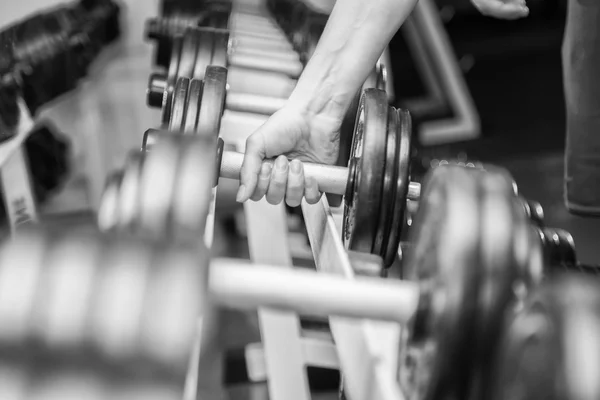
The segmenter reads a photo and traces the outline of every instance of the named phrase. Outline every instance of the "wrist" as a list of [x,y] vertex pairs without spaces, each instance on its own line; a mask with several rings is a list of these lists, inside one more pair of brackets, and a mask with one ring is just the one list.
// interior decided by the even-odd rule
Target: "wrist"
[[344,85],[338,74],[336,74],[334,65],[327,65],[327,62],[316,62],[319,60],[311,60],[298,82],[296,87],[291,94],[288,100],[288,104],[309,116],[323,115],[333,119],[342,120],[354,97],[355,93],[350,93],[347,89],[348,85]]

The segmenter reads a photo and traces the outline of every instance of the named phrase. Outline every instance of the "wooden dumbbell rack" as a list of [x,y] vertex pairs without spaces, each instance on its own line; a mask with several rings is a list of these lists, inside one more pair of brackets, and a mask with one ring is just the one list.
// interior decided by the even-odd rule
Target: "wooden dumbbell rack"
[[[17,228],[21,225],[38,221],[38,213],[31,183],[31,179],[27,157],[24,147],[24,143],[34,126],[34,122],[23,100],[18,99],[19,114],[18,125],[14,128],[15,136],[0,145],[0,175],[2,183],[2,190],[6,212],[12,235],[16,232]],[[6,128],[0,125],[1,130]]]

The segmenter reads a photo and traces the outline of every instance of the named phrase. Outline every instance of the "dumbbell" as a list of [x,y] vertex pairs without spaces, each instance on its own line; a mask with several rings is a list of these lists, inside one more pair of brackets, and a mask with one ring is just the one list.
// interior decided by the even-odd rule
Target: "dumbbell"
[[[277,102],[266,102],[271,98],[263,97],[264,101],[260,102],[260,96],[245,95],[228,92],[223,101],[223,95],[226,91],[227,71],[221,68],[209,66],[205,75],[204,83],[184,78],[179,78],[174,91],[172,95],[166,94],[163,98],[165,105],[162,110],[163,126],[171,130],[178,131],[183,129],[194,130],[197,117],[200,113],[199,106],[201,97],[203,103],[209,105],[213,102],[217,104],[224,102],[228,106],[237,104],[240,108],[252,104],[256,112],[262,106],[264,111],[269,105],[273,107]],[[223,135],[230,139],[232,135],[238,137],[240,131],[246,135],[262,125],[266,120],[247,113],[239,113],[232,110],[226,110],[223,114],[221,129]],[[351,149],[355,122],[358,109],[359,98],[357,98],[346,114],[340,128],[340,145],[338,161],[336,165],[347,166]],[[386,86],[384,69],[379,63],[363,84],[363,89],[374,87],[382,89]],[[328,198],[332,206],[339,206],[342,198],[329,195]],[[279,107],[283,106],[283,99],[271,99],[280,101]],[[210,93],[214,93],[215,97],[211,100]],[[214,109],[212,105],[210,109]]]
[[[484,174],[473,177],[468,169],[447,167],[434,170],[416,219],[423,222],[414,233],[414,244],[405,269],[407,281],[401,281],[363,278],[350,280],[331,275],[259,265],[242,265],[239,261],[207,260],[208,254],[199,249],[197,264],[185,264],[200,276],[208,271],[208,275],[194,291],[210,298],[212,304],[248,309],[264,306],[314,315],[390,320],[406,325],[408,335],[402,355],[415,357],[415,349],[427,344],[424,362],[412,363],[404,358],[400,372],[404,387],[427,398],[433,393],[456,394],[456,398],[463,398],[474,374],[472,361],[481,359],[495,347],[495,336],[488,334],[502,328],[504,314],[515,295],[514,286],[528,259],[513,256],[514,245],[513,236],[498,238],[498,232],[508,232],[515,223],[526,224],[525,215],[510,208],[496,208],[498,197],[514,202],[514,197],[501,185],[506,182]],[[214,168],[215,155],[209,144],[214,138],[187,138],[190,144],[203,153],[195,167]],[[165,144],[168,140],[158,144],[145,162],[154,164],[155,171],[161,171],[155,155],[176,149]],[[147,262],[155,266],[174,267],[175,260],[166,263],[141,257],[138,265]],[[162,218],[147,207],[139,212]],[[208,193],[213,185],[205,180],[203,190]],[[111,255],[111,250],[103,247],[102,256]],[[156,176],[155,185],[165,181]],[[484,201],[480,205],[478,196],[484,196]],[[189,207],[194,199],[188,198]]]
[[446,165],[457,165],[462,167],[479,169],[489,171],[503,175],[508,182],[510,182],[514,195],[518,197],[526,213],[531,221],[540,227],[544,225],[544,211],[542,206],[539,202],[527,199],[525,199],[520,195],[517,183],[512,176],[506,169],[493,165],[478,162],[463,160],[447,160],[443,159],[439,160],[435,159],[429,163],[430,168],[434,168]]
[[[443,258],[450,266],[474,262],[479,266],[479,271],[456,270],[451,279],[468,279],[460,273],[478,274],[481,302],[461,291],[449,292],[444,295],[433,294],[422,303],[433,307],[438,304],[451,304],[466,313],[466,309],[480,308],[486,311],[475,318],[478,333],[472,333],[464,351],[479,353],[470,360],[471,376],[467,382],[458,378],[457,364],[445,364],[445,368],[429,373],[430,351],[457,354],[461,353],[446,337],[440,338],[438,343],[431,343],[428,337],[437,326],[432,319],[415,317],[412,331],[408,331],[400,365],[417,367],[416,373],[400,367],[400,385],[417,398],[426,398],[421,391],[427,390],[428,382],[421,379],[421,375],[440,377],[452,388],[465,383],[472,385],[472,391],[454,398],[485,398],[490,396],[489,387],[496,374],[488,367],[495,354],[493,343],[498,343],[507,307],[512,308],[522,295],[520,287],[529,285],[529,292],[534,291],[538,284],[531,286],[530,269],[538,269],[551,277],[556,271],[554,265],[561,263],[569,252],[573,251],[572,241],[555,240],[542,242],[534,237],[542,228],[546,236],[561,236],[560,232],[532,225],[523,208],[511,191],[512,182],[502,173],[452,166],[443,166],[430,171],[424,183],[423,197],[411,231],[412,250],[403,263],[403,275],[410,280],[418,279],[433,285],[437,282],[439,258]],[[458,230],[459,225],[468,241],[459,239],[458,234],[445,231],[446,227]],[[562,259],[551,259],[552,255]],[[528,325],[522,324],[520,330]]]
[[[171,107],[172,98],[176,82],[179,77],[185,77],[199,79],[203,79],[206,67],[210,65],[226,66],[228,62],[227,49],[227,31],[206,30],[200,33],[200,28],[189,28],[183,38],[178,38],[173,41],[173,47],[172,58],[167,75],[157,74],[151,75],[148,86],[147,97],[147,104],[152,107],[162,107],[163,114],[162,119],[163,123],[168,120]],[[228,98],[229,105],[236,110],[262,113],[269,116],[285,104],[286,99],[281,97],[255,95],[244,93],[236,93],[232,91]],[[271,62],[268,58],[265,62]]]
[[[379,89],[366,89],[362,98],[352,132],[346,136],[352,137],[349,167],[327,166],[305,163],[305,174],[316,179],[322,192],[345,195],[343,238],[349,250],[370,253],[383,256],[385,266],[390,266],[395,259],[401,238],[407,228],[406,211],[406,200],[419,200],[420,185],[410,181],[410,165],[412,130],[410,115],[407,111],[396,109],[387,105],[386,93]],[[169,131],[193,133],[200,136],[218,137],[224,101],[226,70],[218,67],[207,67],[206,76],[211,78],[204,82],[204,90],[200,94],[200,83],[192,80],[189,86],[191,93],[184,92],[178,97],[189,101],[174,100],[172,117],[169,126]],[[238,179],[243,158],[243,154],[223,150],[221,141],[217,150],[217,169],[222,177]],[[150,130],[144,135],[143,150],[149,150],[157,136],[155,130]],[[188,86],[184,81],[180,87]],[[358,230],[353,226],[361,226]]]
[[201,27],[208,29],[213,28],[233,31],[230,49],[237,49],[243,51],[260,50],[263,54],[267,53],[271,56],[278,56],[293,55],[293,48],[282,33],[269,38],[264,35],[251,35],[239,33],[235,27],[230,25],[229,15],[220,11],[213,12],[209,10],[203,16],[194,14],[180,22],[178,17],[166,17],[150,19],[146,25],[146,38],[156,43],[156,64],[168,68],[175,39],[183,35],[188,28]]
[[[236,22],[240,19],[235,17],[245,17],[245,14],[241,13],[242,9],[238,6],[234,7],[232,2],[198,2],[187,4],[168,2],[170,1],[162,1],[162,5],[159,17],[148,20],[146,27],[148,32],[152,34],[159,34],[156,38],[160,42],[164,39],[171,38],[181,32],[181,29],[190,26],[207,25],[225,28],[229,27],[232,17]],[[279,31],[270,25],[271,30],[265,30],[265,34],[261,38],[262,31],[257,26],[252,26],[250,31],[243,33],[258,39],[271,39],[275,36],[280,36]],[[162,42],[159,46],[159,52],[168,51],[168,43]],[[267,28],[266,24],[261,24],[261,28]],[[257,21],[253,21],[255,25]]]
[[600,334],[600,287],[597,280],[574,276],[559,276],[546,282],[520,307],[509,315],[508,322],[502,332],[497,356],[490,360],[493,378],[489,398],[493,400],[505,400],[519,398],[534,400],[583,399],[600,398],[600,388],[597,383],[597,373],[600,363],[600,352],[596,351]]
[[[420,188],[419,183],[410,183],[409,153],[411,137],[410,116],[408,112],[388,106],[385,91],[369,88],[363,96],[354,132],[353,151],[349,168],[305,163],[305,174],[316,179],[321,191],[345,196],[344,240],[348,249],[380,255],[386,260],[386,265],[391,265],[396,255],[399,244],[407,198],[418,199]],[[224,73],[216,79],[206,82],[201,96],[191,96],[186,109],[174,107],[169,131],[193,133],[199,137],[217,137],[222,111],[223,86],[225,70],[217,67],[208,67],[212,71]],[[222,150],[223,142],[219,140],[219,145],[212,148],[220,156],[215,160],[221,177],[238,179],[244,154]],[[162,163],[160,169],[176,176],[184,182],[187,178],[185,173],[176,171],[179,165],[172,160],[165,159],[160,155],[150,155],[143,165],[138,167],[140,161],[135,162],[131,169],[144,169],[141,173],[132,173],[134,177],[144,176],[147,172],[149,158],[157,159],[152,163]],[[150,130],[145,134],[143,149],[148,151],[157,136],[154,130]],[[101,225],[105,228],[111,227],[115,221],[106,221]],[[154,197],[154,195],[138,193],[142,202],[146,196]],[[172,146],[178,147],[178,140],[174,139]],[[119,190],[106,188],[109,194]],[[174,159],[181,160],[184,155],[180,154]],[[190,159],[200,156],[189,153]],[[191,148],[189,143],[181,146]],[[102,215],[117,214],[109,212]],[[171,188],[172,182],[167,184]]]

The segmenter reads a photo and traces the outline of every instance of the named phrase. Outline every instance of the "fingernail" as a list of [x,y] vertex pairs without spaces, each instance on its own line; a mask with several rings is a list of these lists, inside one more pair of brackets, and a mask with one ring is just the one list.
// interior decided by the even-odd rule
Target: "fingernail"
[[275,167],[278,171],[282,172],[286,170],[288,166],[288,164],[287,159],[286,159],[283,157],[278,157],[275,163]]
[[242,202],[245,200],[245,189],[246,189],[245,185],[240,185],[236,197],[236,201],[241,203]]
[[290,164],[290,169],[292,173],[299,174],[301,171],[301,166],[302,168],[301,162],[297,160],[293,160]]

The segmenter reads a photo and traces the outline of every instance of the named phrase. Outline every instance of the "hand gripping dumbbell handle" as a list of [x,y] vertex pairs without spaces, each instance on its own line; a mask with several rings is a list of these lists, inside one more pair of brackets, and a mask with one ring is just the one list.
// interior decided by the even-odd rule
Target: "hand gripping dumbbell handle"
[[[342,195],[346,194],[346,189],[348,182],[348,168],[339,166],[327,165],[303,162],[305,177],[310,177],[316,180],[320,192]],[[220,168],[220,177],[239,180],[241,168],[245,154],[233,151],[223,151]],[[408,200],[418,200],[420,195],[421,187],[419,183],[415,182],[409,182]],[[266,160],[262,162],[273,164],[275,160]]]
[[218,303],[224,306],[242,309],[255,309],[259,307],[267,307],[296,312],[300,314],[325,317],[334,316],[392,321],[403,324],[410,320],[417,310],[419,295],[419,288],[417,284],[405,281],[363,277],[355,279],[348,279],[338,276],[302,270],[254,264],[250,265],[241,265],[236,261],[221,259],[212,259],[209,277],[209,295]]

